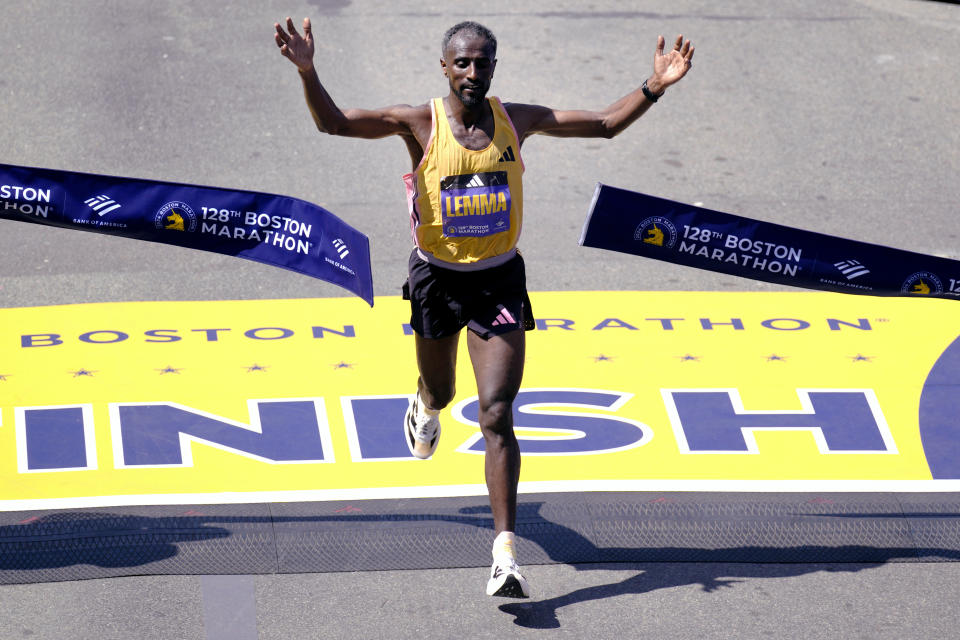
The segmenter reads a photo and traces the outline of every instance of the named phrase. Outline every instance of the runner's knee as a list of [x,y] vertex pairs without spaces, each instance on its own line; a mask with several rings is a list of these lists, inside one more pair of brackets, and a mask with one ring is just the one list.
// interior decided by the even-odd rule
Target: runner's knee
[[421,378],[420,383],[420,391],[421,397],[430,409],[443,409],[452,401],[455,395],[455,386],[453,383],[441,385],[427,385]]
[[512,400],[504,398],[486,402],[481,399],[479,410],[479,421],[481,428],[485,433],[489,431],[495,434],[502,434],[512,433],[513,422],[512,407]]
[[515,434],[511,425],[504,428],[497,427],[482,427],[482,433],[485,445],[485,449],[487,453],[499,454],[500,452],[513,450],[519,453],[518,444]]

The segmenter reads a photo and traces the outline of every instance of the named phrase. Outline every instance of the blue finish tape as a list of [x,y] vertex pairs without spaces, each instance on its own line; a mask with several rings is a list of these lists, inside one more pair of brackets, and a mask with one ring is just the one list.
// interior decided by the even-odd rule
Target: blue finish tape
[[876,296],[934,297],[960,300],[960,261],[906,251],[760,221],[598,184],[580,239],[580,244],[758,280],[812,289]]
[[373,291],[368,238],[323,208],[296,198],[249,191],[6,165],[0,164],[0,218],[103,233],[231,255],[291,270],[341,286],[373,305]]

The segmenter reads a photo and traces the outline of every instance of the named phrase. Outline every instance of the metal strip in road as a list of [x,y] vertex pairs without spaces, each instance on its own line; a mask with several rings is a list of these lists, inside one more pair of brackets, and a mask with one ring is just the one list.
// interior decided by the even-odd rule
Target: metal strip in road
[[247,575],[209,575],[201,577],[201,592],[203,603],[203,620],[205,640],[258,640],[254,577]]
[[[133,507],[41,513],[0,513],[0,583],[27,583],[138,575],[242,575],[487,566],[494,527],[485,495],[455,498],[231,505]],[[851,493],[583,492],[523,495],[517,510],[518,553],[522,565],[627,562],[753,562],[776,563],[960,561],[960,493]],[[212,629],[228,623],[213,622],[223,598],[229,600],[228,612],[246,607],[253,616],[249,582],[209,582]]]

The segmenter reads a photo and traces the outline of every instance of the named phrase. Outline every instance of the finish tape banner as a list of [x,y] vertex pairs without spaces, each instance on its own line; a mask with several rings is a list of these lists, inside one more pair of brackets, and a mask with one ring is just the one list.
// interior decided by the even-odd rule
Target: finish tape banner
[[6,165],[0,164],[0,218],[10,219],[126,237],[230,255],[288,269],[344,287],[373,306],[373,291],[368,238],[323,208],[296,198],[249,191]]
[[580,239],[580,245],[632,254],[696,268],[785,285],[852,294],[960,299],[960,261],[916,253],[755,220],[604,185],[598,183]]

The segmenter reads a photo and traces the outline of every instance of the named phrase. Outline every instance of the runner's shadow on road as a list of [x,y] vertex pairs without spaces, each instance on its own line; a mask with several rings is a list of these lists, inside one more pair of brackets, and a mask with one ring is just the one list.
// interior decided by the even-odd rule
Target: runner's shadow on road
[[66,511],[26,519],[18,524],[0,526],[0,571],[33,571],[87,565],[108,569],[119,569],[146,565],[172,558],[178,554],[180,543],[208,541],[229,537],[232,531],[218,526],[211,526],[194,518],[163,518],[99,512]]
[[[581,588],[565,594],[542,600],[518,601],[500,605],[499,610],[514,616],[514,624],[522,627],[540,629],[552,629],[562,627],[556,612],[567,606],[626,595],[639,595],[662,589],[698,584],[704,592],[713,592],[727,588],[733,588],[750,578],[776,578],[793,577],[818,572],[853,572],[883,566],[883,562],[856,564],[756,564],[730,563],[722,559],[729,550],[717,550],[717,560],[692,563],[622,563],[574,565],[577,570],[632,570],[638,573],[618,582]],[[903,549],[875,549],[869,549],[873,554],[891,551],[891,557],[902,557]]]
[[[818,572],[855,572],[878,567],[893,561],[916,561],[924,558],[960,562],[960,544],[951,548],[933,548],[914,542],[913,535],[902,533],[917,525],[920,531],[931,521],[948,522],[951,530],[960,514],[929,512],[878,513],[874,512],[795,515],[788,520],[767,522],[771,530],[782,529],[780,537],[796,543],[781,545],[736,545],[736,538],[761,541],[770,536],[760,528],[735,526],[722,533],[731,522],[704,514],[701,521],[692,516],[686,525],[703,532],[702,546],[600,546],[593,540],[601,538],[588,522],[573,523],[569,526],[548,520],[539,513],[544,503],[527,503],[521,506],[517,530],[521,538],[538,545],[551,561],[571,566],[578,571],[630,570],[638,572],[622,581],[577,589],[569,593],[541,600],[510,602],[499,606],[500,610],[515,617],[514,624],[522,627],[548,629],[561,627],[556,611],[566,606],[625,595],[637,595],[667,588],[696,585],[708,593],[735,586],[746,579],[792,577]],[[625,526],[617,535],[606,530],[606,539],[647,538],[641,527]],[[861,527],[854,534],[848,525],[854,517],[874,525]],[[904,545],[883,545],[897,537],[903,539]],[[865,544],[846,544],[852,538]],[[481,513],[483,508],[473,508],[470,513]],[[595,533],[583,535],[577,529]],[[838,544],[828,544],[832,537]]]

